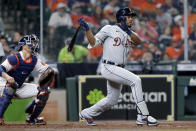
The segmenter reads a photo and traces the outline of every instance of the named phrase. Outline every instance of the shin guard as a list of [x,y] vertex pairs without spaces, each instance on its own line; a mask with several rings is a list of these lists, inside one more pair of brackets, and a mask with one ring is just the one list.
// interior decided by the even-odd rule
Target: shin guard
[[51,93],[47,90],[43,90],[45,91],[40,91],[37,96],[27,107],[25,111],[27,113],[30,115],[30,118],[28,119],[32,120],[36,119],[41,113],[43,110],[46,104],[49,97],[49,93]]

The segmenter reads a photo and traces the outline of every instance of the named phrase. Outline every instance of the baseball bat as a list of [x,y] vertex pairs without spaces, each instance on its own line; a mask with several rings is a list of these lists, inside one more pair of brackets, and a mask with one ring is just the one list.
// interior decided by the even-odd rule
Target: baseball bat
[[76,31],[72,39],[71,40],[71,41],[68,47],[68,52],[71,52],[75,44],[76,39],[79,31],[81,27],[80,25],[76,30]]

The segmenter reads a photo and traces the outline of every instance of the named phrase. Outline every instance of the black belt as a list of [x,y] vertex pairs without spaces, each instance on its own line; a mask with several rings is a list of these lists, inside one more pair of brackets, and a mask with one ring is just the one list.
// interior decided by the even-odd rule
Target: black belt
[[102,60],[103,63],[107,64],[114,65],[124,68],[126,66],[123,64],[117,64],[113,62],[105,60]]

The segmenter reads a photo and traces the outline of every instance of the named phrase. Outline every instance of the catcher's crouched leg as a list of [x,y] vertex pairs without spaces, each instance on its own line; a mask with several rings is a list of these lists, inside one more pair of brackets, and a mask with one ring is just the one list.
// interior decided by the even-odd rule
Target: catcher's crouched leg
[[39,124],[43,125],[47,123],[42,119],[44,118],[38,117],[40,115],[44,108],[46,104],[49,97],[50,92],[48,88],[42,89],[39,87],[38,88],[39,92],[36,98],[31,102],[30,102],[26,108],[25,112],[29,114],[28,115],[26,121],[27,124]]

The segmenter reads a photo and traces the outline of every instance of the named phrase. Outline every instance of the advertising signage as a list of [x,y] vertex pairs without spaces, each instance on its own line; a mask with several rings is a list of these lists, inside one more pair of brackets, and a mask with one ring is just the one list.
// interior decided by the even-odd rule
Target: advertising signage
[[[142,82],[143,96],[145,101],[146,101],[150,114],[151,115],[158,119],[167,120],[174,120],[174,84],[173,75],[139,75],[141,78]],[[78,84],[79,90],[79,111],[80,111],[85,108],[90,107],[103,98],[106,97],[107,94],[106,79],[100,76],[79,76],[79,80]],[[136,104],[134,102],[132,95],[131,88],[124,84],[117,104],[113,106],[107,111],[106,111],[99,116],[94,119],[105,120],[135,120],[137,116],[136,108]]]

